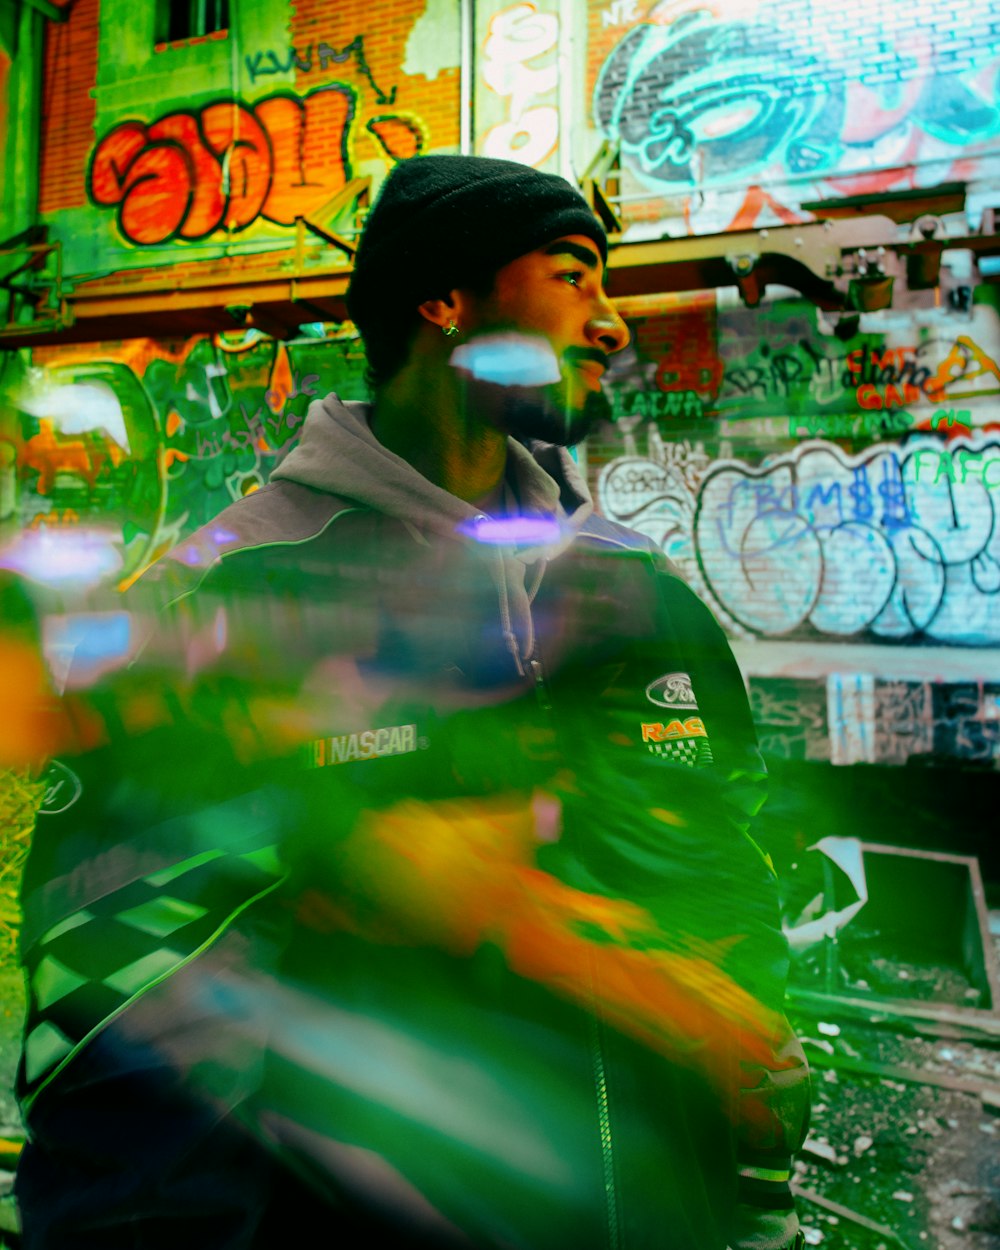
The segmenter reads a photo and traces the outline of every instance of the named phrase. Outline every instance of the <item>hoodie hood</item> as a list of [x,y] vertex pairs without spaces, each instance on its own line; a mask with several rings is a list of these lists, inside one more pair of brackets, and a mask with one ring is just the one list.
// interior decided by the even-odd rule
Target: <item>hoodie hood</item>
[[[375,439],[369,425],[370,404],[342,400],[332,394],[310,406],[299,441],[271,475],[271,481],[285,480],[336,495],[403,522],[410,530],[473,543],[490,552],[504,635],[520,672],[535,651],[530,605],[539,587],[546,563],[567,548],[594,509],[588,488],[568,451],[544,442],[509,439],[505,495],[518,523],[505,532],[503,517],[496,528],[483,525],[490,520],[480,510],[437,486]],[[537,519],[542,522],[543,542],[523,522]],[[533,565],[529,587],[526,583],[527,565]]]
[[[271,474],[271,480],[288,480],[353,501],[424,531],[455,539],[474,532],[474,521],[483,515],[479,509],[435,485],[404,460],[379,443],[369,427],[370,404],[343,401],[331,394],[309,408],[299,442]],[[551,558],[568,545],[594,509],[590,493],[567,449],[532,440],[525,444],[509,438],[506,481],[519,517],[555,520],[559,535],[549,542],[518,547],[518,558],[528,563],[540,558]]]

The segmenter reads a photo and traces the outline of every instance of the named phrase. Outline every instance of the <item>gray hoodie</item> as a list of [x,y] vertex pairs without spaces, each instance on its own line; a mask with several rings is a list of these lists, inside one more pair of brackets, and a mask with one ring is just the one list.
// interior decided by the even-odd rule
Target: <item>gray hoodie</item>
[[500,616],[507,644],[523,676],[536,648],[530,609],[548,562],[567,549],[593,511],[591,494],[568,450],[535,440],[526,445],[509,438],[504,497],[504,517],[491,517],[434,484],[377,440],[370,429],[370,405],[358,402],[343,402],[333,393],[310,406],[300,440],[271,475],[271,481],[286,480],[341,497],[403,522],[420,542],[430,534],[456,541],[475,542],[491,553],[490,569],[498,591]]

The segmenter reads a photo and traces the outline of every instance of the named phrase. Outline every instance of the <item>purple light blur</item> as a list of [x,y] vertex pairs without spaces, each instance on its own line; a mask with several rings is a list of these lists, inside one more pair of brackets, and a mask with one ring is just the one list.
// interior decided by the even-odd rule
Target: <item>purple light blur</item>
[[561,528],[558,521],[550,517],[515,516],[499,518],[475,518],[462,522],[458,527],[459,531],[479,542],[491,545],[510,545],[538,546],[557,542],[561,536]]

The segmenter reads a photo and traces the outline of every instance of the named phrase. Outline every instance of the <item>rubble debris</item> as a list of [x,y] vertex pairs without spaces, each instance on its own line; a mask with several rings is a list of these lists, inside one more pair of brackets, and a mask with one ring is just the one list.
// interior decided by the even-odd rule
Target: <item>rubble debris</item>
[[835,1166],[839,1164],[840,1159],[835,1148],[826,1141],[808,1136],[801,1149],[801,1153],[808,1155],[821,1161]]
[[943,1192],[946,1197],[967,1196],[977,1196],[982,1192],[979,1188],[972,1186],[958,1179],[953,1179],[944,1186]]
[[980,1092],[980,1098],[983,1109],[1000,1111],[1000,1090],[993,1088],[985,1087]]
[[827,1198],[811,1190],[803,1189],[793,1183],[793,1192],[796,1198],[834,1214],[856,1225],[887,1239],[903,1250],[909,1250],[907,1244],[890,1228],[842,1204]]

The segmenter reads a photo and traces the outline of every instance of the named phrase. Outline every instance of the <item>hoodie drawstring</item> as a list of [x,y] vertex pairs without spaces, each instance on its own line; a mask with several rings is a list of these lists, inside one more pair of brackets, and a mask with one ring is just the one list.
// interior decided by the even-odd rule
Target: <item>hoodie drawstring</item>
[[[523,677],[527,675],[522,658],[521,649],[516,635],[513,629],[503,552],[500,546],[491,549],[495,552],[496,578],[501,628],[505,642],[514,660],[519,676]],[[486,514],[480,513],[474,518],[477,522],[489,520]]]

